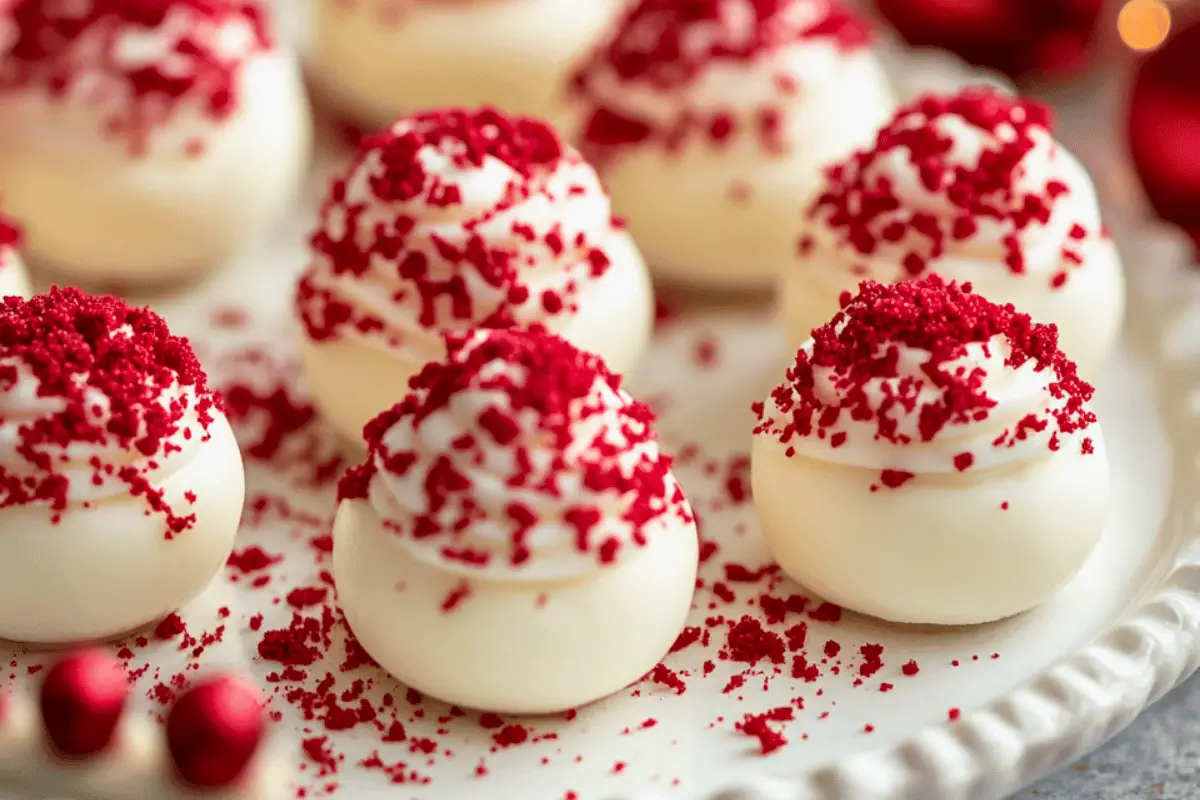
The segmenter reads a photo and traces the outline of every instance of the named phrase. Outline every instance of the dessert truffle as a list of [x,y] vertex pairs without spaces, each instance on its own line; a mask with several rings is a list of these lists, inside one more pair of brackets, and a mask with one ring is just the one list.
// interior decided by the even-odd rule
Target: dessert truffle
[[1042,602],[1080,568],[1101,536],[1109,504],[1109,472],[1101,429],[1091,408],[1093,388],[1077,376],[1074,364],[1058,349],[1056,329],[972,293],[969,284],[948,283],[935,273],[920,280],[889,285],[865,281],[829,323],[815,330],[781,383],[756,410],[758,419],[752,453],[752,492],[768,546],[786,574],[818,594],[849,609],[899,623],[977,624],[1017,614]]
[[583,154],[598,167],[611,192],[615,211],[624,218],[655,272],[676,282],[720,287],[767,288],[793,259],[796,210],[816,192],[823,165],[870,141],[896,105],[873,48],[869,27],[835,0],[639,0],[629,9],[613,33],[579,69],[569,90],[585,119],[578,137]]
[[297,63],[276,41],[266,7],[260,0],[78,0],[10,0],[0,13],[0,153],[0,184],[5,207],[25,228],[30,256],[73,280],[102,285],[163,283],[187,276],[226,257],[285,213],[303,179],[310,151],[311,121]]
[[1124,307],[1124,284],[1118,252],[1103,226],[1094,186],[1080,163],[1053,139],[1050,109],[1038,103],[1004,96],[990,88],[974,87],[953,95],[928,95],[903,108],[879,133],[874,145],[829,168],[821,194],[809,208],[796,242],[794,261],[783,277],[781,307],[796,348],[838,308],[839,296],[865,278],[883,282],[905,281],[935,271],[949,279],[971,282],[977,292],[997,303],[1010,303],[1039,321],[1058,325],[1061,348],[1086,377],[1098,371],[1119,337]]
[[381,666],[409,686],[450,703],[497,712],[548,714],[602,698],[641,678],[664,656],[682,628],[691,604],[698,563],[698,539],[693,514],[655,438],[652,411],[629,397],[599,359],[550,334],[509,329],[447,335],[447,360],[428,364],[413,380],[410,394],[367,426],[368,458],[342,478],[333,537],[334,574],[346,620],[363,646]]
[[374,131],[404,114],[435,107],[495,105],[507,112],[563,122],[566,106],[563,90],[571,69],[616,17],[625,0],[345,0],[314,0],[312,7],[313,31],[310,67],[319,92],[337,110]]
[[187,341],[171,334],[163,320],[148,309],[131,308],[114,297],[91,297],[75,289],[56,289],[27,301],[12,296],[0,301],[0,527],[0,638],[43,645],[111,638],[161,618],[198,594],[223,567],[233,545],[243,503],[244,487],[241,458],[230,427]]
[[23,262],[19,254],[23,238],[20,228],[12,221],[0,216],[0,297],[14,296],[28,297],[30,293],[29,279]]
[[608,198],[595,173],[546,123],[485,110],[440,110],[415,115],[366,140],[343,178],[334,181],[312,241],[312,263],[300,281],[296,300],[304,331],[301,353],[307,381],[317,406],[346,439],[360,443],[363,424],[407,394],[408,379],[426,362],[443,356],[442,331],[513,326],[545,328],[602,357],[614,372],[623,373],[634,365],[648,341],[653,319],[653,302],[646,269],[630,237],[611,215]]

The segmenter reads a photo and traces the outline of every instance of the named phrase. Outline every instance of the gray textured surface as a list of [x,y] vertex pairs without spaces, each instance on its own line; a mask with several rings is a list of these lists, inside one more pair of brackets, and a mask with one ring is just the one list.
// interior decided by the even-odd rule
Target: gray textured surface
[[1200,796],[1200,693],[1200,674],[1190,679],[1148,710],[1129,728],[1108,745],[1082,762],[1017,795],[1016,800],[1133,800],[1138,797],[1159,800],[1197,800]]

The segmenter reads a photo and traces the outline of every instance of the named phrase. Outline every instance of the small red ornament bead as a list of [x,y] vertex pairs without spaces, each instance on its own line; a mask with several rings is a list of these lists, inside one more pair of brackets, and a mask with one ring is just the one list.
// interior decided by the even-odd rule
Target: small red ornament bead
[[1200,56],[1200,16],[1175,32],[1160,49],[1145,57],[1136,70],[1129,101],[1129,145],[1133,161],[1151,205],[1161,217],[1184,228],[1200,246]]
[[67,655],[47,670],[40,694],[40,708],[47,736],[61,754],[71,757],[81,757],[99,754],[110,746],[125,706],[128,690],[127,679],[119,661],[101,652],[88,650]]
[[917,46],[930,46],[951,50],[969,62],[1014,76],[1056,77],[1076,71],[1089,63],[1094,53],[1095,34],[1104,0],[875,0],[879,11],[906,41]]
[[169,713],[166,726],[167,744],[178,775],[185,783],[200,788],[217,788],[227,786],[241,778],[260,744],[264,731],[262,705],[258,691],[244,681],[233,677],[221,676],[198,684],[183,694]]

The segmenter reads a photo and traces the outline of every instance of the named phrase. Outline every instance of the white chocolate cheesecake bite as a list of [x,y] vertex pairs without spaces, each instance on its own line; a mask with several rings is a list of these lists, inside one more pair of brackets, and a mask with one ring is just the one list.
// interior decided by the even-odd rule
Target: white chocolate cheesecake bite
[[0,184],[6,210],[23,223],[32,259],[75,281],[99,285],[160,284],[190,276],[221,261],[282,216],[299,189],[310,155],[311,121],[296,59],[279,46],[265,5],[257,0],[159,0],[149,3],[132,0],[13,0],[0,15],[0,148]]
[[953,280],[970,282],[978,293],[997,303],[1010,303],[1039,321],[1058,325],[1061,348],[1087,378],[1099,371],[1118,340],[1124,311],[1124,283],[1118,251],[1103,227],[1094,184],[1079,162],[1052,138],[1051,110],[1039,103],[1012,98],[979,86],[950,96],[928,95],[905,107],[879,133],[874,144],[829,169],[820,197],[808,209],[798,237],[795,259],[782,280],[781,305],[793,345],[798,346],[837,310],[840,295],[864,279],[886,282],[909,280],[933,271]]
[[374,131],[404,114],[433,107],[494,105],[509,113],[537,117],[563,124],[565,107],[563,91],[570,70],[613,21],[626,0],[347,0],[313,0],[311,68],[318,90],[334,108]]
[[187,341],[170,333],[164,321],[148,309],[131,308],[114,297],[92,297],[74,289],[57,289],[26,301],[11,296],[0,302],[0,529],[0,639],[52,645],[111,638],[162,618],[198,594],[221,569],[231,551],[242,508],[244,489],[242,461],[230,427]]
[[656,441],[650,408],[630,398],[600,360],[549,334],[509,329],[449,335],[447,360],[428,364],[413,380],[411,394],[367,425],[368,458],[343,478],[334,530],[334,571],[340,604],[357,639],[382,667],[416,690],[461,706],[508,713],[550,713],[597,700],[641,678],[665,655],[682,628],[691,605],[698,563],[698,538],[693,514]]
[[1109,473],[1102,432],[1091,407],[1092,387],[1077,376],[1075,365],[1058,349],[1056,329],[971,293],[970,286],[947,283],[937,274],[891,286],[864,281],[856,295],[844,297],[842,309],[803,345],[783,381],[760,406],[752,454],[753,497],[768,546],[786,574],[830,601],[865,614],[903,623],[978,624],[1016,614],[1038,605],[1079,570],[1101,536],[1109,506]]
[[646,268],[630,237],[612,216],[608,198],[593,169],[545,123],[486,110],[441,110],[418,114],[366,139],[346,174],[333,183],[312,241],[312,262],[299,284],[296,303],[303,324],[302,355],[305,377],[317,406],[346,440],[360,442],[364,423],[406,395],[409,378],[428,362],[444,356],[442,333],[482,327],[539,327],[561,335],[576,346],[599,354],[615,373],[631,370],[647,344],[653,321],[653,300]]
[[868,26],[835,0],[711,0],[683,3],[672,0],[638,0],[575,76],[570,93],[585,120],[577,136],[582,153],[596,165],[611,192],[616,213],[624,218],[655,273],[675,282],[712,287],[768,288],[793,258],[796,210],[817,190],[823,165],[868,142],[895,107],[891,90],[873,51]]

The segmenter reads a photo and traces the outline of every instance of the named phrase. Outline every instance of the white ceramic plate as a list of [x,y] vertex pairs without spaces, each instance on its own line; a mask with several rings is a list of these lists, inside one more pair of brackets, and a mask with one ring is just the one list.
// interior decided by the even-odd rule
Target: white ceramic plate
[[[305,415],[295,370],[290,286],[304,259],[304,238],[321,181],[316,177],[308,201],[271,241],[186,297],[152,300],[178,331],[192,336],[217,386],[251,388],[277,411],[241,414],[245,392],[229,393],[248,464],[248,505],[235,564],[181,614],[188,631],[123,643],[139,700],[153,712],[196,673],[221,668],[241,669],[263,684],[278,717],[279,750],[294,763],[297,796],[554,800],[803,800],[984,800],[996,798],[1063,765],[1104,741],[1197,666],[1200,574],[1194,482],[1200,453],[1200,292],[1179,240],[1159,230],[1115,228],[1131,266],[1130,330],[1120,354],[1100,384],[1099,409],[1114,463],[1114,513],[1102,543],[1081,574],[1043,608],[1000,624],[957,630],[901,628],[846,614],[834,622],[816,598],[778,624],[733,626],[744,614],[762,620],[762,595],[782,600],[803,590],[768,574],[750,583],[745,575],[768,563],[746,489],[751,401],[760,399],[782,372],[786,354],[768,312],[739,309],[696,309],[666,321],[633,388],[661,411],[661,438],[680,458],[677,473],[703,520],[703,536],[717,548],[704,565],[692,621],[703,637],[667,658],[659,681],[647,680],[572,717],[494,720],[414,697],[373,666],[348,664],[344,629],[321,574],[330,567],[324,544],[334,509],[330,462],[337,448],[320,422]],[[737,726],[745,716],[788,707],[794,719],[767,723],[789,743],[769,755]],[[765,653],[799,621],[808,625],[804,649],[747,663],[736,658]],[[47,656],[13,652],[11,682],[31,689]],[[792,677],[794,657],[803,653],[815,672],[812,682]],[[318,660],[290,670],[273,658],[304,656],[304,644]],[[863,672],[863,645],[881,645],[880,664]],[[249,572],[255,547],[279,560]],[[289,628],[311,633],[309,641],[270,632]],[[686,687],[681,695],[670,684],[672,674]]]

